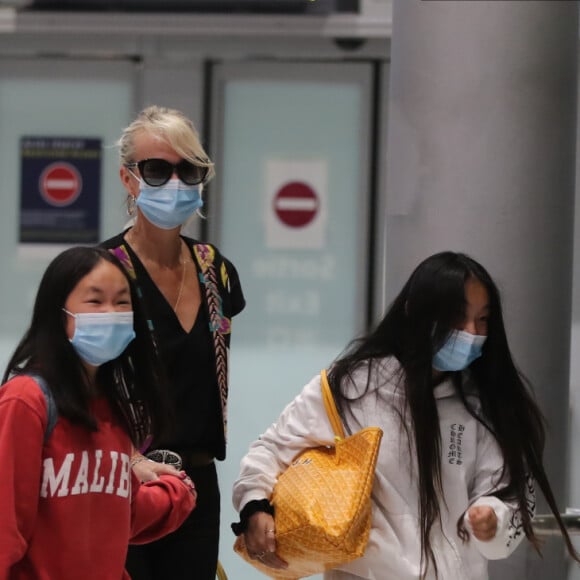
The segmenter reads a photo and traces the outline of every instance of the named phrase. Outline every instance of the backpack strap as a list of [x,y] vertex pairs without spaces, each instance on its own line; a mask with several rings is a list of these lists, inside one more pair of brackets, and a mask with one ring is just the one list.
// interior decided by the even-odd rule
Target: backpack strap
[[34,374],[30,374],[29,376],[35,381],[42,392],[46,401],[47,411],[47,424],[44,436],[44,442],[47,442],[56,424],[58,417],[57,407],[52,392],[44,379],[38,375]]

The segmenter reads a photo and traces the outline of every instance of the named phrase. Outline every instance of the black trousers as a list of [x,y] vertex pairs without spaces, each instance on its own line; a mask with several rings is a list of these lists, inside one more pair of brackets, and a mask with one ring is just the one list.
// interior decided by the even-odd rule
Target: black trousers
[[159,540],[145,545],[129,546],[126,568],[133,580],[215,580],[218,557],[220,517],[220,496],[215,463],[201,467],[192,467],[187,465],[183,467],[195,484],[197,492],[197,505],[189,517],[179,529]]

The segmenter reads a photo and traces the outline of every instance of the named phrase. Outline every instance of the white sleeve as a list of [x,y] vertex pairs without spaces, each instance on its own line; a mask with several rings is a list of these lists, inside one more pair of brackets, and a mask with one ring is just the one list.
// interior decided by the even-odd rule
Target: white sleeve
[[279,474],[289,465],[297,454],[307,448],[323,445],[333,445],[334,435],[323,404],[319,374],[306,385],[302,391],[283,411],[275,423],[271,425],[263,435],[251,445],[248,452],[241,460],[239,475],[233,486],[233,504],[238,513],[249,501],[256,500],[269,499]]
[[[502,501],[494,494],[504,486],[507,475],[507,471],[502,478],[503,460],[500,448],[492,434],[480,424],[479,426],[476,471],[470,490],[470,507],[487,506],[493,509],[497,518],[497,528],[496,535],[490,541],[480,541],[474,537],[467,512],[464,517],[464,522],[471,535],[470,539],[485,558],[492,560],[506,558],[515,550],[525,536],[522,521],[522,516],[518,504],[514,501]],[[533,479],[529,476],[527,484],[527,504],[526,508],[532,518],[535,512],[535,493]]]

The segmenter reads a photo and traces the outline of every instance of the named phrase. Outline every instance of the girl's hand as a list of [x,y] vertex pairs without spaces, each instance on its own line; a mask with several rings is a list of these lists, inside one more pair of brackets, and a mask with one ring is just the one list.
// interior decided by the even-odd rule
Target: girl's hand
[[495,537],[497,530],[497,517],[493,508],[486,506],[477,506],[469,509],[468,512],[468,517],[474,537],[481,541],[489,541]]
[[276,569],[286,569],[289,565],[276,555],[276,550],[275,527],[274,519],[270,514],[263,512],[256,512],[248,519],[248,528],[244,535],[244,539],[248,555],[253,559],[258,560],[267,566]]

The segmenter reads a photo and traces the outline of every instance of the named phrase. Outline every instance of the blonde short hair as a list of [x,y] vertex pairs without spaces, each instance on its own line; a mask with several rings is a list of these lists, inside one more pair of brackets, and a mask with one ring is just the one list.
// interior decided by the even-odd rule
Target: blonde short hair
[[162,139],[183,158],[199,166],[208,167],[209,169],[206,182],[215,175],[214,165],[206,153],[200,141],[199,135],[191,120],[178,110],[154,105],[142,110],[131,124],[124,129],[118,142],[120,161],[123,165],[137,161],[134,157],[134,147],[135,135],[141,132],[147,132],[156,135]]

